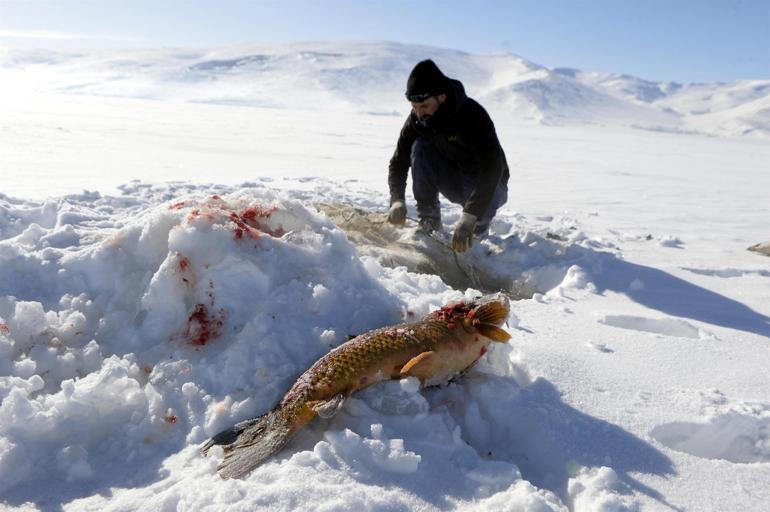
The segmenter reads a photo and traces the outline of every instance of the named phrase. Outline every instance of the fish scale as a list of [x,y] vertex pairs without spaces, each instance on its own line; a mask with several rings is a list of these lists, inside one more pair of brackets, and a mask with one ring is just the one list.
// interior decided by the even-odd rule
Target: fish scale
[[[381,357],[400,351],[410,352],[430,350],[435,346],[435,342],[452,331],[447,327],[445,322],[433,318],[423,321],[423,325],[405,324],[374,330],[357,337],[326,355],[307,371],[316,375],[319,379],[328,378],[335,379],[341,370],[345,375],[357,373],[376,363]],[[332,372],[327,378],[328,372]]]

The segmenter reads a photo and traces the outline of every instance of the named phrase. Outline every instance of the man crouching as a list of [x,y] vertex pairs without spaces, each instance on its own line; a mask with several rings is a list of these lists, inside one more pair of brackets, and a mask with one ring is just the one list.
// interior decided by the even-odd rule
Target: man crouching
[[401,130],[395,151],[390,161],[388,180],[390,195],[389,223],[403,225],[406,218],[405,191],[408,172],[412,167],[413,194],[416,200],[419,219],[419,229],[428,234],[441,228],[439,192],[449,201],[463,206],[463,213],[455,228],[453,239],[453,250],[463,252],[472,246],[473,238],[487,235],[490,222],[499,207],[507,201],[507,186],[509,172],[504,153],[498,140],[494,125],[484,108],[472,98],[467,97],[462,82],[445,76],[431,59],[417,63],[407,81],[406,96],[413,107]]

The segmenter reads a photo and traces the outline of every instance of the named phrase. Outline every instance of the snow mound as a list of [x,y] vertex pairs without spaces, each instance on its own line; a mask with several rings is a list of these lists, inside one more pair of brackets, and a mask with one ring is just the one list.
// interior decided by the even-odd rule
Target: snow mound
[[[52,248],[46,235],[61,229],[51,219],[62,218],[64,207],[3,222],[6,233],[24,231],[0,243],[0,268],[12,270],[16,277],[3,282],[5,296],[0,302],[0,350],[4,356],[0,381],[0,432],[3,442],[0,470],[3,490],[49,477],[48,471],[63,471],[67,479],[86,479],[104,472],[128,476],[147,463],[191,443],[197,443],[235,421],[257,414],[272,406],[297,375],[331,347],[345,341],[348,335],[399,320],[403,306],[368,274],[342,232],[326,219],[296,202],[266,191],[227,196],[195,197],[147,208],[126,225],[89,244],[82,243],[89,220],[69,227],[82,241],[78,248]],[[18,299],[32,290],[47,298],[44,302]],[[127,462],[122,468],[106,467],[114,456]],[[48,229],[33,222],[48,217]]]
[[590,469],[582,468],[577,475],[570,479],[568,488],[575,512],[609,511],[622,512],[632,512],[639,509],[638,505],[633,499],[623,495],[629,492],[625,485],[620,481],[617,475],[611,468],[603,467]]
[[656,440],[674,450],[709,459],[719,459],[737,463],[770,463],[770,403],[760,403],[744,402],[731,405],[725,410],[714,414],[700,422],[673,422],[655,427],[650,433]]
[[680,337],[698,339],[703,337],[702,331],[688,322],[680,319],[670,318],[662,318],[658,319],[641,317],[630,315],[606,315],[598,321],[606,325],[626,329],[635,330],[657,334],[665,336]]

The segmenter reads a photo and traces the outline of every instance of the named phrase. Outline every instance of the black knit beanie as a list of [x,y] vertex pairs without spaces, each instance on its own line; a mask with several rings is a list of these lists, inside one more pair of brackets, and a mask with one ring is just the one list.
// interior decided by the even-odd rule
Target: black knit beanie
[[432,60],[428,59],[420,62],[414,67],[407,80],[406,97],[411,101],[422,101],[430,96],[446,93],[449,85],[449,80],[441,71]]

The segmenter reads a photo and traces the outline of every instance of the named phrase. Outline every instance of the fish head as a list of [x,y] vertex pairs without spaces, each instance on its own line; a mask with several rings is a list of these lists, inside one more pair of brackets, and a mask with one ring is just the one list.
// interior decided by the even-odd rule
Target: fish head
[[[430,314],[432,316],[446,322],[451,328],[460,325],[469,333],[477,331],[490,338],[499,341],[507,341],[511,336],[498,327],[507,320],[510,310],[510,305],[508,297],[502,293],[498,293],[480,297],[471,301],[463,301],[447,305]],[[489,333],[496,333],[491,337]]]
[[501,293],[496,293],[479,297],[470,301],[461,301],[447,305],[431,313],[431,315],[448,323],[455,323],[467,320],[471,321],[475,320],[493,325],[500,325],[507,319],[510,309],[510,304],[507,296]]

